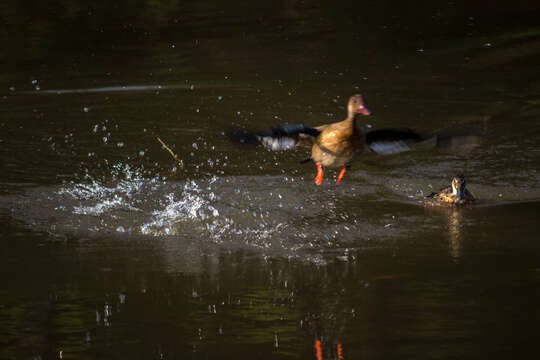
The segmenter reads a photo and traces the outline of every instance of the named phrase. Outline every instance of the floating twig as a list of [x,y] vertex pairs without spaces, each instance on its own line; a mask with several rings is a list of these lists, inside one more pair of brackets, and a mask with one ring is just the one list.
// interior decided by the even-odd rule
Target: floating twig
[[161,144],[171,155],[179,164],[182,168],[184,165],[184,164],[182,160],[178,158],[170,148],[158,137],[155,138],[161,143]]

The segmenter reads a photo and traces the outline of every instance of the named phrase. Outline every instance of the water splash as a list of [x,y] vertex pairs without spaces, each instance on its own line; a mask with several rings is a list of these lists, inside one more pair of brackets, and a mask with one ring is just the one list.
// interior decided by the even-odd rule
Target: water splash
[[323,253],[335,253],[342,256],[341,246],[354,248],[360,239],[372,246],[371,239],[383,240],[404,231],[396,216],[377,211],[377,216],[366,216],[366,204],[350,199],[361,190],[363,198],[375,194],[375,187],[350,188],[323,187],[314,192],[304,181],[292,180],[279,176],[252,176],[218,177],[178,180],[171,179],[122,163],[117,163],[108,167],[101,177],[86,172],[78,179],[67,182],[58,187],[29,188],[21,195],[14,196],[4,208],[12,208],[12,216],[34,229],[47,232],[57,238],[100,236],[108,236],[157,238],[196,257],[200,254],[214,251],[220,247],[254,249],[263,254],[302,258],[317,263],[325,262]]
[[[79,205],[73,205],[73,214],[100,216],[112,210],[144,211],[138,207],[133,205],[136,195],[140,193],[147,182],[143,177],[142,172],[132,170],[129,165],[121,164],[115,164],[112,168],[113,181],[108,183],[93,177],[87,173],[82,181],[71,181],[60,188],[56,193],[61,196],[71,198],[70,200],[79,202]],[[156,183],[158,178],[150,179],[150,183]]]
[[181,222],[188,220],[195,220],[204,221],[213,218],[219,217],[219,212],[211,203],[216,198],[213,192],[206,193],[193,181],[187,181],[179,195],[175,192],[167,193],[164,200],[160,202],[161,209],[152,210],[152,220],[144,224],[140,227],[141,233],[147,235],[172,235],[177,233],[176,230]]

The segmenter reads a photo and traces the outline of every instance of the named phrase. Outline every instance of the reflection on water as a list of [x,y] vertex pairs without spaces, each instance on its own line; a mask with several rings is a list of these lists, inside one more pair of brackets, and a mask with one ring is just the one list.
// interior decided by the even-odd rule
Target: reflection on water
[[[339,342],[335,342],[335,344],[328,344],[329,349],[326,353],[326,355],[323,355],[323,348],[322,344],[320,340],[316,340],[314,345],[315,351],[315,357],[317,360],[330,359],[337,359],[342,360],[344,359],[343,352],[343,345]],[[335,351],[334,349],[335,346]]]
[[103,93],[116,92],[127,92],[150,91],[184,90],[190,90],[210,88],[214,89],[221,88],[242,88],[240,87],[250,88],[245,85],[243,86],[239,84],[218,82],[206,83],[200,83],[192,82],[188,84],[151,85],[136,85],[116,86],[92,88],[70,89],[59,89],[41,90],[41,88],[31,91],[22,91],[21,94],[31,94],[35,95],[42,94],[53,94],[57,95],[70,94]]
[[451,213],[448,217],[449,243],[449,252],[451,257],[457,260],[461,254],[461,241],[462,241],[460,232],[463,225],[460,223],[464,220],[460,217],[462,217],[462,213],[457,209],[452,209]]
[[445,204],[439,205],[430,204],[427,210],[427,214],[437,214],[443,217],[443,221],[442,228],[448,240],[448,249],[449,255],[454,261],[459,262],[462,252],[464,237],[462,233],[467,225],[467,215],[470,215],[469,209],[462,207],[449,206]]
[[[538,279],[532,270],[538,265],[534,253],[538,247],[524,239],[518,248],[528,248],[532,253],[513,259],[503,249],[496,251],[497,263],[482,253],[495,251],[489,239],[499,230],[484,235],[485,229],[474,225],[479,220],[473,210],[463,214],[471,219],[468,240],[461,245],[459,262],[448,261],[448,239],[454,235],[443,233],[449,213],[442,213],[441,223],[429,234],[429,222],[422,228],[427,234],[401,238],[399,242],[358,242],[353,250],[351,244],[340,245],[349,248],[345,257],[329,249],[317,249],[326,259],[324,263],[309,261],[309,256],[286,259],[280,256],[259,256],[250,249],[203,247],[201,236],[192,243],[181,237],[118,237],[100,236],[87,239],[79,235],[60,244],[24,230],[9,231],[10,255],[2,259],[2,271],[26,265],[29,270],[19,272],[7,280],[2,290],[2,321],[7,340],[18,344],[4,347],[5,354],[28,354],[30,348],[46,357],[63,350],[64,356],[121,353],[149,356],[179,357],[188,352],[196,358],[213,357],[225,349],[238,357],[253,349],[277,356],[289,356],[334,358],[340,354],[345,358],[398,356],[417,351],[429,351],[433,343],[443,338],[452,344],[475,342],[482,353],[487,345],[486,336],[498,338],[500,352],[528,343],[521,338],[511,336],[508,322],[527,329],[531,318],[520,310],[535,296]],[[462,356],[469,353],[463,346],[439,348],[441,356]],[[21,283],[36,284],[26,300],[20,300]],[[493,318],[499,316],[500,301],[511,307],[494,327]],[[58,328],[54,349],[49,346],[51,339],[41,334]],[[478,215],[494,222],[501,220],[489,212]],[[23,328],[29,344],[21,342]],[[526,231],[529,221],[523,220],[522,231]],[[133,343],[128,350],[123,344],[127,340]],[[419,338],[431,341],[418,343]],[[36,249],[35,242],[43,244]]]

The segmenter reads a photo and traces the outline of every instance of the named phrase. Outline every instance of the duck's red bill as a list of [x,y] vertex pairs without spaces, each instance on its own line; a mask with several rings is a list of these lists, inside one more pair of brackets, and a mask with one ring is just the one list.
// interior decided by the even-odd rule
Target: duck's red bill
[[371,112],[365,107],[361,107],[359,110],[359,111],[362,115],[366,115],[366,116],[371,114]]

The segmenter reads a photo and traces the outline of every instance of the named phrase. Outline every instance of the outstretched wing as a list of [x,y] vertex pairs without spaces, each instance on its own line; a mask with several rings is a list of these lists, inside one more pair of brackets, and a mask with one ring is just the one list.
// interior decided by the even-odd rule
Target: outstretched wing
[[297,146],[305,146],[309,147],[312,146],[315,139],[320,133],[320,131],[314,128],[301,125],[282,125],[271,130],[271,131],[258,135],[259,141],[267,148],[274,151],[284,150],[288,150]]
[[302,125],[282,125],[265,132],[253,132],[246,130],[229,131],[228,134],[230,138],[237,142],[244,144],[261,144],[266,148],[275,151],[288,150],[298,146],[312,146],[316,137],[320,134],[320,130]]
[[470,128],[468,129],[460,129],[449,132],[440,132],[429,135],[421,135],[409,129],[400,130],[390,129],[383,129],[370,131],[366,133],[366,145],[373,151],[379,154],[393,154],[411,150],[414,146],[414,150],[435,148],[459,152],[468,152],[480,145],[484,134],[479,129]]
[[408,151],[411,149],[411,145],[425,140],[421,135],[411,130],[380,129],[367,132],[366,135],[366,143],[369,148],[376,153],[381,154],[393,154]]

